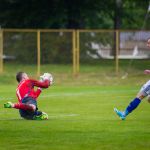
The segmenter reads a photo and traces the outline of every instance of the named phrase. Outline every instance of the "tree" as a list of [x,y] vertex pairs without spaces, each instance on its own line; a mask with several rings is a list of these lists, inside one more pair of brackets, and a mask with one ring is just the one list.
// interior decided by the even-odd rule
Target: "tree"
[[[122,0],[111,0],[107,1],[99,0],[45,0],[28,0],[24,1],[18,0],[0,0],[0,14],[1,26],[4,28],[62,28],[73,28],[78,29],[76,28],[91,29],[113,29],[115,20],[119,17],[120,18],[119,22],[121,22],[120,27],[122,29],[140,29],[143,23],[147,10],[149,4],[149,0],[143,0],[145,1],[137,0],[123,0],[120,9],[117,8],[116,1],[119,3]],[[150,26],[146,25],[145,28],[150,30]]]

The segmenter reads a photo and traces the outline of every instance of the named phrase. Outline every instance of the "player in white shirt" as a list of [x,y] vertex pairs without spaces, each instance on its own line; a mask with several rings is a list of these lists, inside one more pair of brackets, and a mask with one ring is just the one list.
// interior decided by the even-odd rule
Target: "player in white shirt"
[[[130,113],[135,109],[137,108],[137,107],[140,103],[145,97],[148,97],[148,102],[150,102],[150,80],[148,81],[143,85],[138,93],[134,99],[130,103],[125,110],[126,111],[120,111],[116,108],[114,108],[114,110],[119,117],[123,120],[125,120],[126,116]],[[150,49],[150,37],[147,41],[147,45]],[[143,72],[146,74],[150,74],[150,69],[149,71],[148,69]]]

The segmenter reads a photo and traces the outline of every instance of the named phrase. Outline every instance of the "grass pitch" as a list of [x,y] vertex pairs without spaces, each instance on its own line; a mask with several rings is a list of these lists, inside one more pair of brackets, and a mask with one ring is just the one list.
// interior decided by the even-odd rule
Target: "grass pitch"
[[113,111],[114,106],[123,110],[126,106],[135,95],[138,90],[137,86],[133,87],[127,86],[78,86],[53,86],[47,90],[44,90],[43,93],[39,99],[39,109],[49,114],[49,120],[45,121],[30,121],[21,119],[16,109],[4,109],[2,104],[8,100],[14,102],[16,101],[15,94],[15,86],[9,85],[4,86],[0,86],[0,103],[1,107],[0,112],[0,150],[12,149],[14,150],[27,149],[38,150],[36,149],[45,150],[84,150],[82,149],[91,150],[121,150],[119,149],[125,150],[129,149],[136,150],[148,150],[150,146],[149,137],[150,139],[150,125],[149,104],[145,101],[124,121],[120,120]]
[[15,79],[15,73],[21,69],[32,75],[36,73],[36,68],[33,66],[15,65],[15,70],[12,64],[5,66],[5,72],[0,77],[0,150],[6,150],[10,149],[15,150],[72,150],[136,150],[149,150],[150,144],[150,114],[150,105],[145,99],[140,105],[131,115],[129,115],[125,121],[121,121],[112,109],[116,107],[123,110],[135,96],[141,85],[149,79],[149,75],[143,75],[143,71],[145,66],[148,68],[148,62],[147,65],[139,65],[133,69],[127,78],[123,79],[121,77],[123,73],[116,77],[113,72],[112,66],[98,67],[100,66],[81,66],[81,73],[77,78],[72,78],[70,66],[45,66],[41,68],[43,72],[53,72],[55,84],[48,89],[43,91],[38,101],[39,109],[49,114],[49,120],[43,121],[32,121],[21,119],[17,110],[13,109],[4,109],[3,104],[8,101],[16,102],[15,90],[17,85]]

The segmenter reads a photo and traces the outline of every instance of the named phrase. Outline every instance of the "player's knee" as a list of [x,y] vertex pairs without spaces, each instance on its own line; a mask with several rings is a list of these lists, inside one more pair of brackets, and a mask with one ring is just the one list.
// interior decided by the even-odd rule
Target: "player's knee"
[[148,97],[147,101],[150,103],[150,97]]
[[136,97],[140,99],[141,100],[145,98],[147,96],[142,93],[144,92],[139,92]]
[[30,106],[32,111],[35,111],[36,110],[36,106],[32,104],[29,104],[29,106]]

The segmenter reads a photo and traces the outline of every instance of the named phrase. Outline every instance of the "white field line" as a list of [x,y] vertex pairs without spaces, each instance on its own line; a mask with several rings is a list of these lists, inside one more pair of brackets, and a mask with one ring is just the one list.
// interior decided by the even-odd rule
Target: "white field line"
[[[86,91],[82,92],[70,93],[72,92],[66,93],[54,93],[42,95],[40,97],[44,98],[49,97],[67,97],[78,96],[76,97],[81,96],[90,96],[96,94],[102,94],[103,96],[103,93],[105,97],[117,98],[130,97],[132,96],[128,95],[120,95],[119,97],[119,94],[123,93],[126,93],[130,91],[131,95],[134,92],[138,91],[136,90],[132,89],[134,90],[124,90],[116,91],[118,90],[111,91],[107,90],[95,91]],[[52,114],[48,116],[50,117],[48,118],[57,118],[72,117],[79,116],[79,114]],[[0,101],[6,101],[13,100],[16,98],[10,97],[0,97]],[[20,119],[11,118],[9,119],[0,119],[1,120],[18,120]],[[8,114],[10,114],[9,112],[5,112],[4,114]],[[118,95],[115,96],[112,94],[117,94],[118,92]],[[3,114],[2,112],[0,114],[2,114]]]
[[[7,119],[3,118],[5,119],[0,119],[0,121],[9,121],[13,120],[15,121],[18,120],[16,121],[20,120],[24,120],[21,118],[11,118]],[[6,114],[5,112],[4,114]]]
[[44,98],[47,97],[55,97],[70,96],[83,96],[81,95],[89,96],[93,94],[107,94],[107,96],[110,96],[111,94],[122,93],[126,93],[130,91],[132,93],[138,91],[136,90],[126,90],[116,91],[118,90],[114,91],[111,91],[107,90],[109,91],[105,90],[106,91],[86,91],[82,92],[70,93],[72,92],[68,93],[55,93],[54,95],[54,93],[43,95],[40,96]]
[[[72,118],[73,117],[79,116],[79,114],[51,114],[51,115],[49,115],[49,119],[67,118],[66,117],[71,117]],[[1,118],[0,121],[4,121],[7,120],[8,121],[8,120],[25,120],[23,118],[20,117],[20,118],[9,118],[9,119]],[[7,112],[4,113],[4,112],[3,113],[0,113],[0,114],[5,114],[6,115],[6,114],[11,114]],[[12,114],[12,113],[11,113]]]
[[[82,92],[70,93],[72,92],[66,93],[54,93],[42,95],[40,96],[41,98],[52,97],[63,97],[78,96],[85,96],[83,95],[88,96],[90,96],[96,94],[108,94],[106,95],[105,96],[105,97],[112,96],[113,93],[114,94],[119,93],[118,94],[117,96],[115,96],[116,98],[121,97],[130,97],[130,95],[124,96],[125,95],[121,96],[120,97],[119,94],[124,93],[130,92],[132,93],[138,91],[136,90],[132,89],[134,90],[118,90],[120,91],[115,90],[113,91],[105,90],[101,91],[103,90],[99,91],[86,91]],[[13,100],[16,98],[10,97],[0,97],[0,101],[6,101]],[[114,97],[114,95],[113,96]]]
[[15,99],[12,97],[0,97],[0,101],[9,101]]
[[48,118],[58,118],[71,117],[75,117],[80,115],[78,114],[53,114],[48,116],[50,117]]

